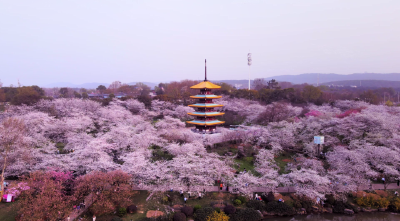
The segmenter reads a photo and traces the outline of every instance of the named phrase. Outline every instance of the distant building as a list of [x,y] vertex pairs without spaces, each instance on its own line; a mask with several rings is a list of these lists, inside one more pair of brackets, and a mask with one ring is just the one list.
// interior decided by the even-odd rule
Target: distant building
[[[90,98],[105,99],[109,98],[110,94],[105,94],[91,93],[93,94],[88,94],[89,99]],[[115,98],[119,98],[126,97],[127,95],[127,94],[120,92],[114,94]]]
[[244,85],[242,84],[236,84],[233,86],[237,89],[239,89]]
[[154,91],[150,91],[152,92],[149,92],[149,95],[152,97],[158,96],[157,95]]
[[98,94],[92,93],[94,94],[88,94],[88,97],[91,98],[104,98],[102,94]]

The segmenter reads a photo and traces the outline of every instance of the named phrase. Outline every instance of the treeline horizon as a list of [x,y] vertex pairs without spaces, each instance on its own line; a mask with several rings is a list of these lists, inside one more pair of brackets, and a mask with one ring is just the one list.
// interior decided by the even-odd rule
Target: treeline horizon
[[[299,105],[309,103],[320,105],[338,100],[349,100],[364,101],[371,104],[382,104],[393,105],[393,102],[399,102],[399,92],[395,89],[390,87],[386,88],[352,87],[329,87],[325,85],[315,86],[308,84],[292,84],[289,82],[279,82],[273,79],[269,81],[261,78],[253,81],[252,90],[244,89],[237,89],[233,85],[223,82],[215,82],[222,87],[213,91],[217,95],[227,96],[231,98],[240,98],[257,101],[264,104],[270,104],[274,102],[286,102]],[[94,93],[103,94],[109,94],[109,98],[104,99],[94,98],[89,98],[102,102],[105,106],[114,98],[116,93],[124,93],[125,96],[123,100],[135,98],[142,102],[148,107],[153,99],[186,105],[193,102],[190,96],[197,94],[198,90],[191,89],[190,87],[200,82],[195,80],[184,80],[167,83],[160,83],[152,90],[146,85],[142,83],[138,83],[134,85],[123,84],[118,81],[114,81],[107,87],[103,85],[99,85],[96,89],[74,88],[63,87],[59,88],[42,88],[38,86],[0,87],[0,103],[8,102],[14,105],[31,105],[42,99],[69,98],[76,98],[89,99],[88,94]],[[155,96],[150,96],[150,92],[154,92]]]

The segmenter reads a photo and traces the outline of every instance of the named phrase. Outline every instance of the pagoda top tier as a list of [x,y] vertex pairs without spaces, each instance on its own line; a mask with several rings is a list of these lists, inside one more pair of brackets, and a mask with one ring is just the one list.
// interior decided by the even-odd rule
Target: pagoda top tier
[[214,84],[208,81],[202,81],[204,82],[200,82],[200,83],[195,85],[189,88],[196,89],[217,89],[221,88],[221,86]]

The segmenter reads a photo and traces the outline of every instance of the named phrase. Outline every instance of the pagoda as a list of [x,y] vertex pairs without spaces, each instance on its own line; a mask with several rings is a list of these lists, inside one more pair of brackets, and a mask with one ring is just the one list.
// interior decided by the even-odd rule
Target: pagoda
[[196,104],[188,105],[197,109],[195,112],[187,113],[190,115],[195,117],[195,119],[191,121],[187,121],[187,123],[196,125],[196,131],[205,133],[208,132],[214,132],[216,129],[216,125],[226,123],[223,121],[216,120],[216,116],[220,116],[225,114],[214,110],[214,108],[224,106],[219,104],[213,103],[213,99],[218,99],[223,96],[218,96],[211,93],[211,89],[218,89],[222,87],[212,83],[207,80],[207,70],[205,64],[205,80],[202,82],[191,87],[193,89],[200,89],[200,94],[193,96],[189,96],[194,99],[200,99]]

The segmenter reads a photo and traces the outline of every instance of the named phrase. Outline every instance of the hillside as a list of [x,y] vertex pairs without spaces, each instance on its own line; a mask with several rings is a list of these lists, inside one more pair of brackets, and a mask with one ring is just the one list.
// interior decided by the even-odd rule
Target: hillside
[[348,75],[332,74],[334,73],[328,74],[309,73],[311,74],[290,75],[286,75],[276,76],[265,78],[267,80],[274,79],[278,81],[285,81],[290,82],[294,84],[301,84],[305,83],[310,84],[317,84],[319,79],[320,84],[328,82],[341,81],[358,80],[370,80],[393,81],[400,81],[400,73],[379,74],[373,73],[357,73]]
[[[54,83],[42,86],[45,88],[61,87],[78,88],[94,89],[98,87],[99,85],[103,85],[107,87],[111,84],[107,83],[99,83],[93,82],[93,83],[75,84],[67,82],[56,82],[58,83]],[[148,86],[152,89],[157,85],[156,83],[148,82],[141,82]],[[129,85],[134,85],[139,82],[129,82],[131,83],[126,83]]]
[[375,80],[348,80],[346,81],[337,81],[322,83],[322,85],[330,85],[337,86],[335,85],[348,86],[354,86],[361,87],[376,88],[387,87],[396,88],[400,88],[400,81],[395,81]]

